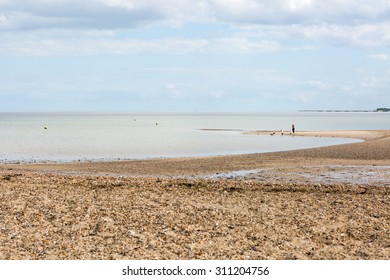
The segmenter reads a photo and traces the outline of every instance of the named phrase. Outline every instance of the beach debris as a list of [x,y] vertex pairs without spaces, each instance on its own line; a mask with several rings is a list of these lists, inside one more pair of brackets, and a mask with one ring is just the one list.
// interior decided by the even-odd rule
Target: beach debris
[[13,178],[15,177],[19,177],[23,175],[24,174],[8,174],[4,175],[2,179],[8,181],[9,181]]
[[9,180],[7,181],[11,180],[12,176],[10,175],[5,175],[4,177],[3,175],[3,180]]

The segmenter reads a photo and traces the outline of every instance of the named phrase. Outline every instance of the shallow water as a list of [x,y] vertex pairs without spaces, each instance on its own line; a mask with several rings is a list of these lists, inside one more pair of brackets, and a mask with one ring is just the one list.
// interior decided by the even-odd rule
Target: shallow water
[[[139,159],[165,157],[200,156],[268,152],[289,150],[332,145],[355,142],[360,140],[329,138],[296,137],[276,135],[272,136],[244,135],[239,130],[281,130],[288,131],[293,122],[298,130],[388,129],[390,125],[390,114],[372,113],[304,113],[282,114],[80,114],[58,113],[0,113],[0,134],[1,138],[0,157],[0,162],[14,162],[96,160]],[[228,131],[222,130],[214,131],[202,130],[204,129],[232,129]]]
[[321,166],[306,166],[298,170],[296,170],[289,168],[268,168],[248,170],[233,171],[233,172],[204,175],[197,176],[197,178],[212,179],[245,180],[251,180],[263,182],[276,182],[281,181],[296,184],[294,183],[305,184],[314,184],[312,183],[329,185],[334,184],[353,184],[373,186],[390,186],[389,176],[390,178],[390,166],[373,166],[341,165],[323,165]]

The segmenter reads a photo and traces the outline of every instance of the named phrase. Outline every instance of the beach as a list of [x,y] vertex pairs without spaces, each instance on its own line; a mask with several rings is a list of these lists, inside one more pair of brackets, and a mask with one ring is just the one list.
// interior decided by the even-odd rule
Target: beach
[[[280,152],[227,156],[98,162],[88,162],[45,164],[0,164],[1,227],[0,259],[229,259],[390,259],[390,131],[371,131],[316,131],[285,133],[282,137],[302,137],[300,136],[358,138],[365,142],[317,148]],[[268,135],[273,131],[250,131],[245,133]]]

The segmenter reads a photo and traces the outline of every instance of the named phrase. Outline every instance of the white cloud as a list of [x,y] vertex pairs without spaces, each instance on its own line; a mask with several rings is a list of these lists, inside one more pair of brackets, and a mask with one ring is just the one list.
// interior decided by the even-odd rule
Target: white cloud
[[369,59],[370,58],[375,60],[386,61],[390,60],[390,54],[385,54],[381,53],[379,54],[375,54],[369,55]]
[[8,20],[6,16],[1,14],[0,15],[0,24],[5,24]]
[[[333,0],[324,1],[316,0],[165,0],[37,0],[12,1],[0,0],[0,50],[2,54],[52,55],[117,53],[124,54],[144,52],[161,53],[262,53],[286,50],[298,50],[314,48],[311,43],[324,42],[328,44],[338,44],[362,47],[390,46],[390,7],[390,1],[348,0],[341,1]],[[120,36],[121,31],[139,28],[150,29],[155,26],[178,26],[188,22],[209,24],[217,22],[231,26],[230,30],[210,38],[200,36],[192,38],[186,34],[180,37],[172,35],[153,39],[136,38]],[[288,45],[291,40],[300,40],[299,45]],[[384,59],[384,57],[372,56],[373,59]]]
[[390,23],[383,23],[379,24],[346,25],[324,25],[302,26],[296,26],[297,30],[295,32],[299,34],[301,32],[306,38],[313,39],[324,40],[330,42],[355,46],[386,46],[390,45],[390,38],[389,34],[390,30]]
[[354,80],[347,81],[340,83],[339,88],[348,94],[347,96],[356,97],[367,97],[367,99],[375,95],[384,95],[382,96],[385,100],[388,96],[387,92],[390,84],[390,73],[382,73],[382,75],[378,75],[364,76]]
[[169,97],[173,99],[177,99],[182,97],[182,93],[177,86],[178,85],[172,84],[167,84],[165,85],[166,91],[167,89],[169,93]]
[[330,86],[326,83],[321,81],[315,80],[314,80],[306,82],[309,83],[307,84],[317,89],[324,90],[329,89]]
[[311,102],[314,98],[315,100],[316,95],[311,92],[294,92],[288,94],[289,101],[296,103],[306,104]]
[[14,55],[34,55],[38,56],[57,55],[87,55],[110,54],[126,54],[149,53],[176,54],[189,54],[193,53],[214,54],[258,53],[263,53],[279,51],[283,47],[275,41],[261,40],[252,40],[241,37],[226,37],[210,39],[194,38],[180,38],[142,39],[116,38],[115,33],[108,31],[82,31],[75,33],[64,30],[52,30],[50,31],[33,31],[20,33],[12,33],[0,34],[0,53]]
[[360,86],[364,88],[373,89],[380,89],[385,87],[390,81],[389,77],[381,76],[383,77],[369,76],[371,77],[366,77],[360,82]]
[[4,1],[0,2],[1,18],[7,18],[7,25],[0,21],[0,29],[7,29],[11,30],[61,28],[80,29],[113,29],[134,28],[140,26],[148,25],[154,22],[158,25],[166,23],[175,24],[192,20],[199,21],[204,21],[208,11],[207,1],[173,0],[87,0],[80,1],[76,0],[58,0],[54,1],[40,0],[26,0],[22,1]]
[[[60,0],[53,1],[44,0],[26,0],[22,1],[0,1],[1,19],[1,28],[12,28],[16,29],[33,28],[90,28],[94,29],[129,28],[154,22],[159,25],[165,22],[200,22],[216,20],[236,24],[286,25],[291,24],[317,25],[326,24],[352,25],[386,21],[390,16],[390,2],[385,0],[372,1],[368,0],[330,0],[326,1],[316,0],[187,0]],[[4,16],[8,19],[8,24],[4,25]]]
[[[334,24],[320,24],[316,25],[294,24],[284,26],[278,25],[256,26],[255,25],[247,26],[243,29],[237,28],[236,33],[249,38],[256,39],[272,39],[279,42],[296,40],[300,40],[302,44],[300,49],[312,49],[316,43],[323,43],[333,45],[340,45],[356,47],[367,47],[390,46],[390,22],[382,22],[384,23],[370,24],[342,25]],[[307,42],[305,46],[303,42]],[[310,41],[312,45],[308,44]]]
[[213,43],[209,45],[209,49],[208,52],[215,51],[213,52],[220,53],[261,53],[272,52],[277,51],[282,49],[282,46],[278,42],[265,40],[256,41],[241,37],[230,37],[228,38],[220,38],[216,39]]
[[217,18],[221,20],[235,22],[259,24],[320,24],[324,23],[329,24],[352,24],[361,23],[369,21],[382,21],[388,18],[390,10],[390,2],[383,0],[378,1],[362,0],[329,0],[325,1],[317,0],[267,0],[263,1],[249,0],[210,0],[213,10]]

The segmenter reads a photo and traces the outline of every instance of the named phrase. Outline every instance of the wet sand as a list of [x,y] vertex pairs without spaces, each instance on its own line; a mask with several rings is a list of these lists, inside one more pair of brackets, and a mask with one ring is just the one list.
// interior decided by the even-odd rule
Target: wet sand
[[[389,178],[390,156],[390,131],[361,131],[355,132],[297,132],[294,137],[305,135],[336,137],[358,137],[366,142],[327,147],[275,153],[215,157],[61,164],[0,165],[0,259],[390,259],[390,199]],[[234,171],[243,171],[239,174],[228,175]]]

